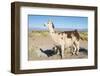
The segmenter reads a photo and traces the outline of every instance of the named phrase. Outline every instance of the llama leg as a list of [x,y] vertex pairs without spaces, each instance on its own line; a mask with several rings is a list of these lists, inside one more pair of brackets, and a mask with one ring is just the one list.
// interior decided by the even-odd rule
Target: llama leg
[[77,43],[77,48],[76,55],[80,54],[79,53],[79,43]]
[[64,58],[64,45],[62,45],[61,48],[61,58]]
[[79,41],[75,41],[76,50],[75,53],[77,56],[79,53]]
[[76,49],[76,47],[73,43],[73,50],[72,55],[75,55]]

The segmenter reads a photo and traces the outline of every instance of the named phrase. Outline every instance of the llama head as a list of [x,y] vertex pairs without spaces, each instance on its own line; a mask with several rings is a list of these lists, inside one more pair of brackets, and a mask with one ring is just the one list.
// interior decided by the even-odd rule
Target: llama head
[[44,25],[45,27],[46,25],[51,33],[55,32],[54,29],[54,25],[52,21],[50,20],[45,24]]
[[49,28],[53,28],[54,29],[55,28],[53,23],[50,19],[48,22],[43,25],[46,26]]

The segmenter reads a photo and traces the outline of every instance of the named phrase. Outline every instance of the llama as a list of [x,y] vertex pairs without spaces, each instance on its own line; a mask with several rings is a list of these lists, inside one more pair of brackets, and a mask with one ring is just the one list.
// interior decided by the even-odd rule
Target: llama
[[75,54],[78,55],[79,53],[79,39],[81,38],[77,30],[73,31],[67,31],[61,32],[57,32],[53,29],[55,29],[53,22],[49,20],[47,24],[44,25],[47,26],[50,34],[55,43],[55,45],[60,45],[61,47],[61,58],[64,58],[65,57],[64,52],[65,48],[68,48],[73,46],[74,50],[72,53],[74,56]]

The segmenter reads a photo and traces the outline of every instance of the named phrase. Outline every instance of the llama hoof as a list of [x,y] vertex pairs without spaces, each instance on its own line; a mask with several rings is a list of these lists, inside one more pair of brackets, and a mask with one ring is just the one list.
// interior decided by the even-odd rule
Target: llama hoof
[[74,54],[78,56],[79,54],[79,52],[77,52]]

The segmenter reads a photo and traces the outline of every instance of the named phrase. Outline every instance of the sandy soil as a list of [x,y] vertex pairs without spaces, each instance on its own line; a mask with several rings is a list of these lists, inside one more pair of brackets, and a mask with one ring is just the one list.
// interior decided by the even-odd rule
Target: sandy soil
[[[45,35],[37,34],[33,34],[31,31],[29,34],[29,45],[28,56],[28,60],[48,60],[57,59],[61,59],[60,55],[56,54],[52,56],[49,57],[43,53],[41,54],[40,48],[45,49],[50,49],[54,46],[54,42],[51,38],[49,34],[44,36]],[[74,59],[87,58],[88,56],[88,51],[87,53],[88,49],[87,51],[88,44],[86,40],[84,41],[80,40],[80,51],[78,56],[76,55],[70,55],[72,54],[65,51],[65,59]]]

